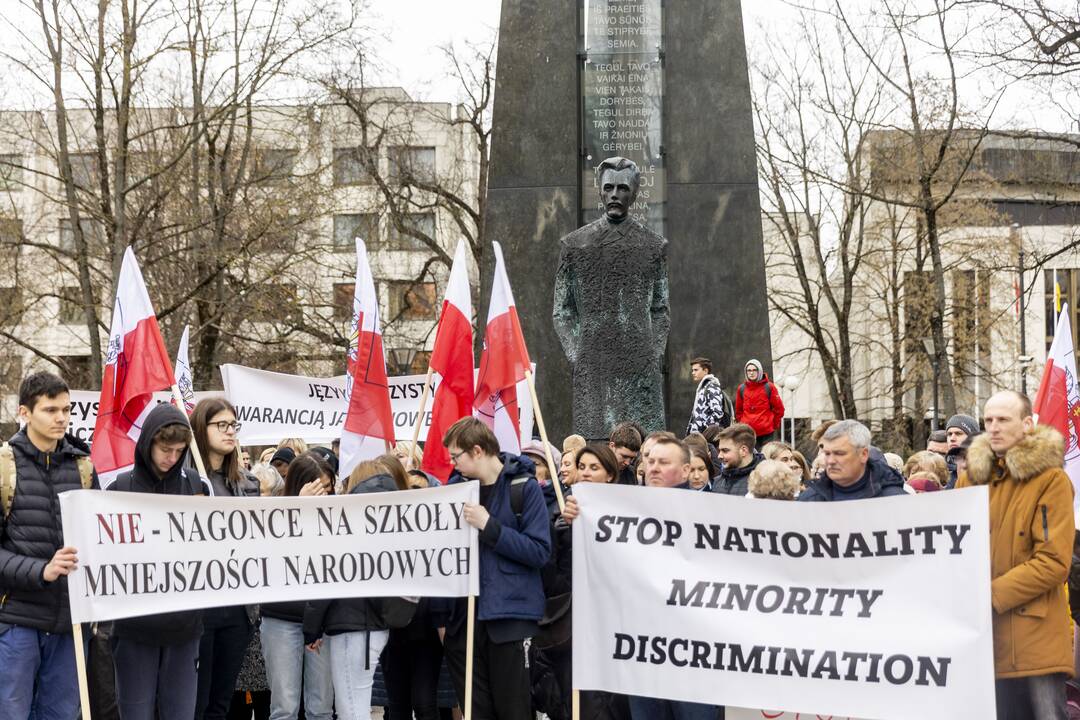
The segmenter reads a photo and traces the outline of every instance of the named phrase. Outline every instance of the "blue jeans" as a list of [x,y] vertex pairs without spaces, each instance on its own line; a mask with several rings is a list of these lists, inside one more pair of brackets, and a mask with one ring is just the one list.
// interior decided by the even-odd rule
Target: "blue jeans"
[[164,646],[143,644],[126,637],[113,639],[113,656],[115,665],[116,693],[120,717],[128,720],[192,720],[195,711],[197,687],[197,663],[201,638],[196,637],[186,642]]
[[261,622],[261,644],[271,693],[270,720],[296,720],[299,709],[302,681],[305,716],[308,720],[330,720],[333,712],[334,695],[330,666],[330,653],[329,644],[325,643],[318,653],[305,650],[302,624],[264,616]]
[[[357,631],[325,636],[322,651],[329,647],[331,651],[330,660],[338,720],[370,720],[372,687],[376,667],[389,635],[388,630],[376,631]],[[367,644],[370,637],[370,648]]]
[[629,696],[629,703],[632,720],[715,720],[719,715],[719,710],[717,706],[687,702],[634,696]]
[[1067,720],[1065,685],[1066,674],[1050,674],[1011,679],[998,679],[995,683],[997,711],[998,720]]
[[74,720],[79,713],[80,703],[72,633],[55,634],[15,625],[0,625],[0,666],[3,678],[0,682],[0,720]]

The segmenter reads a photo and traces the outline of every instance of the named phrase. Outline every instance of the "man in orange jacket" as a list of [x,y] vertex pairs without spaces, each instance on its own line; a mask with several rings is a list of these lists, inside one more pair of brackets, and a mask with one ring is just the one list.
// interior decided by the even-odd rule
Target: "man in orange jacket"
[[1020,393],[1005,391],[993,395],[984,406],[986,432],[974,439],[967,453],[967,470],[958,480],[957,487],[988,485],[991,537],[991,591],[998,719],[1031,718],[1038,720],[1066,720],[1065,681],[1074,669],[1065,585],[1071,563],[1074,533],[1073,486],[1064,469],[1064,440],[1054,427],[1034,424],[1031,401]]
[[784,407],[779,388],[769,380],[763,369],[762,364],[757,359],[750,359],[744,367],[746,381],[738,386],[736,397],[735,415],[737,423],[743,423],[753,428],[757,437],[756,447],[760,449],[766,443],[773,439],[775,432],[780,428],[784,412]]

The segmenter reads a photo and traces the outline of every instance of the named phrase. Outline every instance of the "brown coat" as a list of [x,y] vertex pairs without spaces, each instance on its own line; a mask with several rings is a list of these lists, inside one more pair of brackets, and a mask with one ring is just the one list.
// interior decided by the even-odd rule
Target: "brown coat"
[[957,487],[989,484],[989,497],[994,653],[997,678],[1010,678],[1059,673],[1073,674],[1072,643],[1065,586],[1071,562],[1074,533],[1073,488],[1063,468],[1063,437],[1050,426],[1040,425],[998,459],[985,435],[976,438],[967,453],[967,473],[958,480]]

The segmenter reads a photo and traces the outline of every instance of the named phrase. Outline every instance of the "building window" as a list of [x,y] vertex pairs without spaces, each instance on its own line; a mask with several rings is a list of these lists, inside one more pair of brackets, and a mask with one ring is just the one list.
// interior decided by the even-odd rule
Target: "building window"
[[12,191],[21,189],[23,182],[22,156],[15,154],[0,154],[0,189],[8,190]]
[[1057,285],[1060,289],[1060,298],[1061,308],[1068,304],[1069,316],[1073,338],[1073,346],[1080,358],[1080,343],[1078,343],[1078,320],[1080,320],[1080,312],[1077,307],[1078,290],[1080,290],[1080,269],[1044,270],[1045,341],[1048,352],[1053,341],[1058,315],[1055,297],[1055,277]]
[[436,291],[434,282],[418,283],[407,281],[391,281],[387,283],[389,292],[389,314],[390,322],[398,320],[436,320]]
[[379,220],[378,215],[371,213],[361,213],[357,214],[340,214],[334,216],[334,243],[337,248],[346,249],[355,249],[355,238],[360,237],[370,247],[378,246],[379,238],[378,228]]
[[[75,240],[71,223],[69,218],[62,218],[59,222],[59,249],[67,253],[75,253]],[[99,226],[96,222],[89,218],[81,217],[79,220],[79,225],[82,230],[83,235],[89,247],[94,246],[100,238]]]
[[0,326],[10,328],[18,325],[21,321],[24,310],[24,305],[21,288],[15,287],[0,287]]
[[[390,217],[388,233],[389,239],[388,247],[397,250],[425,250],[429,247],[419,238],[399,230],[394,220]],[[425,235],[433,241],[437,243],[435,217],[434,213],[411,213],[401,216],[403,225]]]
[[97,155],[92,153],[69,154],[72,173],[72,178],[76,186],[87,191],[92,191],[98,187],[98,170]]
[[372,156],[375,150],[362,147],[348,147],[344,148],[333,148],[333,165],[334,185],[341,185],[370,184],[371,176],[367,169],[367,162],[375,160]]
[[400,146],[388,148],[389,172],[390,183],[406,185],[417,182],[422,183],[434,183],[436,178],[436,152],[434,147],[419,147]]
[[86,355],[71,355],[67,356],[58,356],[57,358],[68,370],[60,370],[63,378],[72,390],[91,390],[98,389],[100,385],[100,378],[95,378],[91,368],[90,356]]
[[355,283],[335,283],[333,286],[333,319],[340,321],[350,321],[353,313],[354,295]]
[[60,288],[59,301],[59,310],[58,319],[61,324],[70,325],[83,325],[86,321],[80,288],[76,286],[68,286]]
[[251,170],[251,179],[254,183],[262,185],[281,184],[289,182],[293,176],[296,163],[300,152],[294,149],[281,149],[264,148],[255,150]]
[[15,273],[15,265],[17,261],[19,249],[23,241],[23,224],[22,220],[11,218],[0,218],[0,272],[6,273],[9,278]]

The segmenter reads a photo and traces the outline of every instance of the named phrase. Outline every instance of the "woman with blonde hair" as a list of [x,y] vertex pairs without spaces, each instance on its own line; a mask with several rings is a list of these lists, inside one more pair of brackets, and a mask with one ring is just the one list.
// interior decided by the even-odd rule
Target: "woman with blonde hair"
[[390,454],[396,458],[401,464],[405,471],[416,469],[420,469],[423,453],[419,446],[414,444],[410,441],[397,441],[394,446]]
[[748,479],[749,496],[756,498],[782,500],[794,500],[798,494],[800,486],[800,478],[784,463],[778,460],[762,460],[751,472]]
[[910,456],[904,466],[902,475],[907,479],[917,472],[929,472],[935,477],[942,488],[949,482],[949,472],[944,458],[936,453],[926,450],[917,452]]
[[287,448],[292,449],[297,457],[307,452],[309,448],[306,442],[300,438],[285,438],[280,441],[276,449]]

